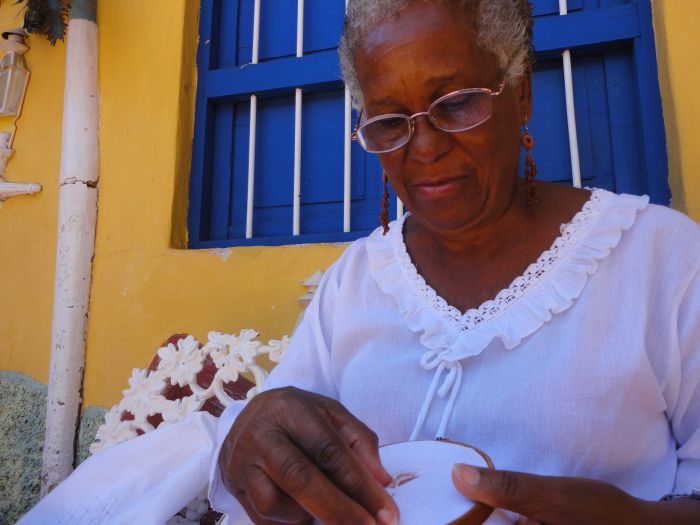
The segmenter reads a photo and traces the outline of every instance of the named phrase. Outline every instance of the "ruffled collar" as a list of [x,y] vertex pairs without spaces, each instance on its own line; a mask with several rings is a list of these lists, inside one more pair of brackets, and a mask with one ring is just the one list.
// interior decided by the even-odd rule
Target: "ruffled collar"
[[439,351],[443,359],[456,360],[479,354],[496,338],[500,338],[506,348],[511,349],[519,345],[523,339],[537,330],[555,314],[565,311],[579,297],[588,279],[597,269],[599,261],[607,256],[618,243],[623,231],[631,227],[639,210],[644,209],[650,200],[645,196],[617,195],[602,189],[593,189],[588,201],[569,223],[561,226],[561,234],[545,252],[505,289],[498,293],[496,298],[464,313],[450,305],[427,284],[410,259],[403,239],[403,227],[408,214],[393,222],[388,235],[383,237],[381,227],[370,234],[366,244],[371,274],[381,290],[395,299],[409,329],[420,334],[421,343],[430,350]]

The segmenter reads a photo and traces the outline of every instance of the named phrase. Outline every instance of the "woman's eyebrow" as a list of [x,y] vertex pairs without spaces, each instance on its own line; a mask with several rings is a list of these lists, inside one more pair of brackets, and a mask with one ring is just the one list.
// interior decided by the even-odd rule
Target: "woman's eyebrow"
[[[456,71],[430,77],[423,82],[423,86],[430,88],[432,92],[436,92],[448,84],[454,83],[461,73],[460,71]],[[367,102],[372,105],[377,106],[400,106],[404,105],[400,101],[390,96],[370,99]],[[460,84],[459,88],[482,87],[476,85],[480,82],[465,82]],[[432,96],[440,96],[435,94]]]

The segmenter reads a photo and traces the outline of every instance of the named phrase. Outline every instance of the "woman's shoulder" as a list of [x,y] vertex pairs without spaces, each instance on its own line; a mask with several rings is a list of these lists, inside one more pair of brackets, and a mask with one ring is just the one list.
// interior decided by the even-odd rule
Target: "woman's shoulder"
[[338,248],[343,250],[339,256],[327,269],[324,273],[323,281],[332,281],[338,288],[342,283],[345,284],[351,282],[368,271],[368,259],[366,245],[369,237],[365,236],[353,241],[346,245],[339,245]]
[[676,231],[682,235],[688,235],[692,237],[696,237],[700,236],[700,225],[686,214],[666,206],[657,204],[650,203],[640,215],[640,222],[647,227],[658,230],[671,230]]
[[663,249],[669,253],[694,254],[700,258],[700,225],[687,215],[666,206],[650,203],[643,209],[639,211],[635,226],[632,230],[633,234],[646,244],[650,248]]
[[647,280],[647,285],[665,289],[672,295],[685,289],[688,284],[700,271],[700,225],[683,213],[662,205],[648,203],[647,198],[634,195],[612,195],[607,214],[614,214],[618,209],[634,206],[635,201],[639,207],[632,222],[623,234],[618,246],[613,251],[613,259],[621,263],[620,270],[643,281],[640,276],[647,275],[654,277]]

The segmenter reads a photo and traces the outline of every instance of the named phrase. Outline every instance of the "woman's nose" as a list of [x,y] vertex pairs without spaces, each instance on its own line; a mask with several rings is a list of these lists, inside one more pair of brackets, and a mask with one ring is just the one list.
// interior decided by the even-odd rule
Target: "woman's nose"
[[435,127],[426,114],[423,114],[413,119],[413,133],[410,141],[408,145],[409,149],[409,155],[420,162],[428,164],[435,161],[447,152],[451,146],[451,139],[448,132],[443,131]]

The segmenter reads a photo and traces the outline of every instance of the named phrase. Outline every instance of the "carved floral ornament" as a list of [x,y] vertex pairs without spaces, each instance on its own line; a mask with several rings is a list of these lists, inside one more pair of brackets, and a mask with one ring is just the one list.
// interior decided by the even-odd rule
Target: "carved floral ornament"
[[[178,422],[194,411],[205,410],[218,416],[235,398],[248,399],[259,393],[269,372],[256,361],[263,355],[276,364],[283,358],[291,339],[284,335],[281,340],[271,340],[264,344],[256,339],[260,334],[252,329],[244,329],[237,335],[212,331],[208,335],[208,342],[202,346],[192,335],[172,337],[176,342],[170,342],[159,348],[151,365],[145,369],[133,369],[129,382],[130,388],[124,391],[122,400],[112,407],[105,416],[105,422],[98,430],[89,452],[94,454],[108,447],[153,430],[158,426]],[[166,525],[191,525],[218,522],[219,515],[210,509],[206,490],[169,520]]]
[[[242,393],[249,399],[259,392],[268,374],[267,370],[256,362],[259,357],[266,356],[274,363],[280,362],[291,340],[286,335],[280,340],[270,340],[266,345],[257,340],[258,332],[252,329],[244,329],[237,335],[214,332],[208,334],[208,342],[202,347],[197,339],[190,335],[161,347],[157,352],[157,364],[145,369],[134,369],[128,381],[131,388],[124,391],[122,400],[112,407],[105,417],[105,423],[98,429],[95,442],[89,449],[93,454],[113,445],[153,430],[159,424],[171,424],[181,420],[190,413],[202,409],[208,400],[218,401],[222,410],[235,400],[226,390],[225,385],[234,383],[243,378],[252,378],[251,387]],[[210,383],[202,385],[201,373],[210,358],[216,369]],[[166,390],[175,386],[190,390],[191,394],[169,400]],[[153,416],[162,416],[162,423],[157,419],[154,425]]]

